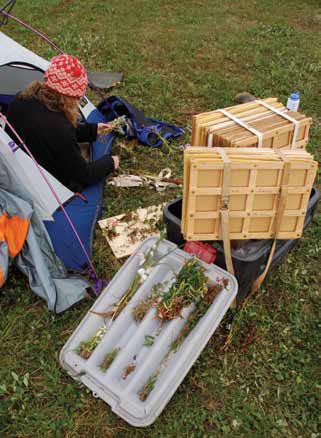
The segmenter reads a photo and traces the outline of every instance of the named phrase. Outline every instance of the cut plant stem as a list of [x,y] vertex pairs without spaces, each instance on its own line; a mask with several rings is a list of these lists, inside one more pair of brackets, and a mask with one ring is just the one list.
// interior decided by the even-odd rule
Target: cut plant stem
[[173,351],[176,352],[184,340],[194,328],[200,319],[206,312],[218,294],[223,289],[223,285],[219,284],[215,284],[214,286],[209,287],[207,292],[202,299],[195,303],[195,307],[188,317],[187,322],[180,333],[179,333],[177,337],[172,343],[170,347],[169,353]]
[[122,116],[121,116],[112,120],[113,121],[108,122],[109,128],[106,128],[106,132],[105,134],[110,132],[111,131],[112,131],[121,135],[125,135],[126,131],[127,123],[126,116],[124,115]]
[[150,296],[149,296],[137,304],[134,308],[132,312],[132,315],[135,321],[138,322],[142,321],[147,313],[154,304],[156,303],[158,294],[154,293]]
[[164,293],[160,302],[157,308],[158,317],[162,319],[173,319],[180,316],[182,309],[197,301],[202,298],[207,290],[207,285],[208,279],[204,272],[204,270],[197,259],[193,258],[185,263],[176,277],[176,279],[167,292]]
[[142,282],[142,280],[141,275],[137,272],[131,285],[127,290],[126,292],[117,304],[112,316],[112,320],[115,320],[126,306],[127,304],[136,292]]
[[154,387],[160,372],[160,369],[158,369],[148,380],[139,393],[139,398],[141,401],[145,401],[153,389]]
[[176,152],[176,148],[169,143],[156,129],[152,132],[162,141],[162,146],[166,148],[168,152],[168,154],[172,154],[172,153]]
[[178,349],[186,338],[197,324],[201,317],[203,317],[217,295],[224,287],[222,284],[216,283],[215,285],[208,287],[206,293],[195,303],[195,307],[188,317],[185,325],[174,341],[170,344],[170,348],[160,363],[160,365],[156,372],[149,378],[138,394],[141,401],[145,401],[153,389],[160,374],[167,364],[167,363],[170,358]]
[[125,135],[126,131],[127,123],[126,116],[124,115],[115,119],[108,123],[111,127],[113,132],[115,132],[122,135]]
[[98,329],[98,331],[87,341],[82,341],[79,345],[77,352],[82,358],[87,359],[89,358],[94,350],[100,342],[108,329],[104,326],[103,326]]
[[143,258],[140,264],[140,267],[136,273],[133,280],[131,284],[124,294],[113,308],[104,312],[91,312],[104,317],[111,317],[111,321],[114,321],[119,315],[137,291],[142,283],[146,280],[151,270],[159,261],[154,259],[154,255],[157,247],[163,238],[162,235],[155,244],[149,249],[145,255],[142,255]]
[[100,368],[104,371],[105,371],[110,367],[114,360],[117,356],[120,350],[120,348],[115,348],[110,352],[106,354],[104,359],[100,366]]
[[123,379],[125,380],[128,376],[130,374],[135,370],[136,366],[136,364],[132,363],[130,364],[124,368],[122,376]]

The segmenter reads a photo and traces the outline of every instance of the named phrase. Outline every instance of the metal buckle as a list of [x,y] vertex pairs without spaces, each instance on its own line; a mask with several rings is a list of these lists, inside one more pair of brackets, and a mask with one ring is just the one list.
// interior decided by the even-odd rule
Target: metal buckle
[[229,196],[222,196],[221,199],[221,208],[224,209],[228,209],[229,205]]

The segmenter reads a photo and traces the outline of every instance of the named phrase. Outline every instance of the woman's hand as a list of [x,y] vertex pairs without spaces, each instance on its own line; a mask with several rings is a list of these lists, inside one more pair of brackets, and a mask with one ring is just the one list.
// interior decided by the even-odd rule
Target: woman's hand
[[100,135],[104,135],[109,133],[112,132],[113,128],[109,123],[98,123],[97,126],[97,134]]
[[120,160],[119,156],[112,156],[112,158],[114,162],[114,170],[117,170],[119,167]]

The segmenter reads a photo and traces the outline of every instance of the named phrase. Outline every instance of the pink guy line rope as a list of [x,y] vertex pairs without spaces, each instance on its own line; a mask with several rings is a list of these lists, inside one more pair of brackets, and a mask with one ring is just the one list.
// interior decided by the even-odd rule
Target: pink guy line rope
[[82,250],[86,257],[90,267],[97,281],[98,277],[92,262],[77,231],[69,215],[63,205],[58,195],[51,184],[49,180],[36,160],[30,150],[26,145],[13,127],[8,121],[6,117],[0,112],[0,118],[8,125],[11,130],[15,135],[30,157],[36,166],[55,198],[63,212],[79,243],[82,249]]
[[[4,11],[0,11],[0,14],[4,15],[4,16],[13,20],[20,24],[24,27],[26,28],[37,35],[45,41],[53,48],[58,52],[62,54],[64,53],[64,51],[51,41],[47,35],[31,26],[15,16],[9,13]],[[93,89],[95,89],[95,88],[90,79],[88,77],[88,86]]]
[[17,22],[28,29],[36,34],[43,39],[56,50],[60,53],[64,53],[62,49],[61,49],[56,45],[42,32],[34,28],[30,25],[21,20],[15,16],[7,12],[3,11],[1,11],[1,14]]

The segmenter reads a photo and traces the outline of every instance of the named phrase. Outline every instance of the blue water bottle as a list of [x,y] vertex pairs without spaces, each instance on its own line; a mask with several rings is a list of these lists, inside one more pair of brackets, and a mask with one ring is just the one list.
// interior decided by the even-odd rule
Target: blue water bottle
[[297,91],[297,92],[292,93],[289,97],[287,103],[287,108],[291,111],[298,111],[298,109],[300,101],[300,92]]

